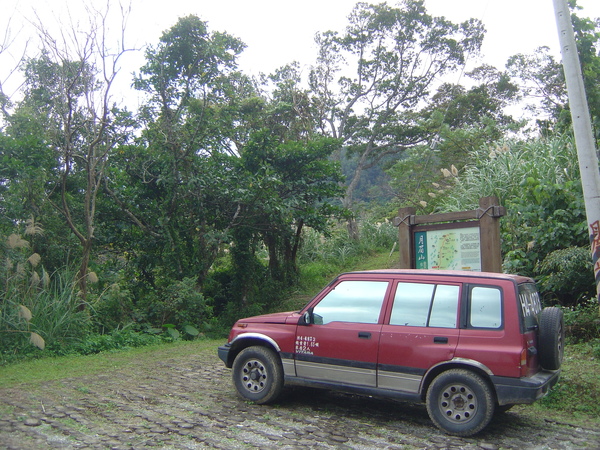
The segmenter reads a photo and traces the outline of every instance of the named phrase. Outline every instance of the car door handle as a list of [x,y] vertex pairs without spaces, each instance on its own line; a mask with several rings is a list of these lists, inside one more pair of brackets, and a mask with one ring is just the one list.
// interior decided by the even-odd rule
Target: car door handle
[[433,342],[439,344],[447,344],[449,340],[448,339],[447,337],[434,337]]
[[369,332],[359,332],[358,335],[359,338],[368,339],[372,338],[371,337],[371,333]]

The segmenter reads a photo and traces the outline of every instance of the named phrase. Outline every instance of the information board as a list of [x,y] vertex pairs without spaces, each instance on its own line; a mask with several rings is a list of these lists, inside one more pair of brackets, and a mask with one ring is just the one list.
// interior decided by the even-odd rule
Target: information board
[[420,269],[440,269],[474,271],[481,271],[481,244],[479,227],[468,227],[440,230],[418,231],[414,233],[415,257],[415,268]]

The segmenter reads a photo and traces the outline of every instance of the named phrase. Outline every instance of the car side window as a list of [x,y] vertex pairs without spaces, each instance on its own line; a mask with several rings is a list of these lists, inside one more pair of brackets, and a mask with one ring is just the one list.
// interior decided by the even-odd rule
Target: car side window
[[469,322],[469,326],[475,328],[487,328],[498,329],[502,327],[502,299],[501,290],[498,288],[476,286],[471,289],[470,299]]
[[418,283],[398,283],[390,320],[390,325],[397,325],[427,327],[456,328],[459,293],[459,285],[442,285]]
[[452,328],[456,328],[457,324],[457,313],[459,301],[459,286],[453,285],[437,285],[433,304],[429,322],[429,327]]
[[313,314],[315,324],[324,324],[335,322],[378,323],[379,318],[385,295],[388,285],[388,281],[372,281],[348,280],[341,282],[332,290],[314,307]]

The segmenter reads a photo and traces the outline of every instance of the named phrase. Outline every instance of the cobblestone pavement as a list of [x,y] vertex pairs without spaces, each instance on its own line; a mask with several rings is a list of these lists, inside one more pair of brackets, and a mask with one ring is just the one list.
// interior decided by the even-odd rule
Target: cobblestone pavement
[[204,353],[190,357],[178,357],[155,364],[132,362],[130,367],[99,376],[79,377],[48,382],[32,390],[26,385],[0,390],[0,449],[133,449],[156,448],[191,449],[213,448],[224,449],[300,449],[304,448],[381,449],[547,449],[600,448],[600,430],[592,426],[579,427],[522,414],[519,409],[497,416],[486,430],[472,438],[448,437],[432,425],[423,406],[308,389],[289,391],[277,405],[259,406],[245,402],[236,396],[231,382],[230,373],[216,357],[216,352]]

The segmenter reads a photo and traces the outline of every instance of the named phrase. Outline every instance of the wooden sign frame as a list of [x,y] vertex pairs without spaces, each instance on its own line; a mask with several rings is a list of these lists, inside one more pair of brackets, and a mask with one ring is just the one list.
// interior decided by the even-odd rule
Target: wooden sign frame
[[[502,273],[502,263],[499,218],[506,215],[506,208],[500,205],[497,197],[484,197],[479,200],[479,208],[475,210],[458,212],[426,215],[416,215],[416,209],[412,207],[402,208],[398,210],[398,217],[395,218],[394,223],[399,229],[399,247],[400,253],[399,268],[416,268],[415,233],[423,230],[432,229],[446,229],[450,230],[462,227],[468,227],[479,226],[479,234],[481,271]],[[433,227],[429,224],[438,224]]]

